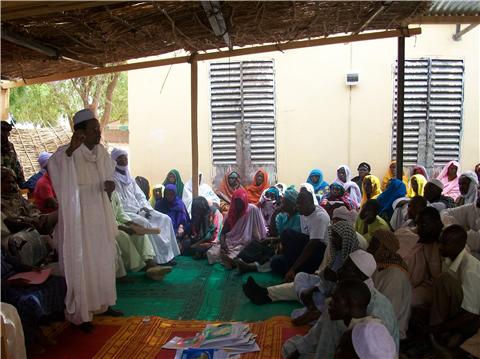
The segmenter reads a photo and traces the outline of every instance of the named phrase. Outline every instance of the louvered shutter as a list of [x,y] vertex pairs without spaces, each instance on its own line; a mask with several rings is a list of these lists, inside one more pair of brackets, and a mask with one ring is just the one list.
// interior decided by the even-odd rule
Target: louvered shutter
[[[405,67],[404,144],[404,165],[409,166],[420,164],[430,168],[443,165],[452,160],[459,160],[462,128],[463,104],[463,85],[464,71],[463,60],[423,59],[417,60],[405,60]],[[392,158],[395,159],[396,152],[397,90],[397,72],[395,69],[394,104],[394,114],[392,130]]]
[[461,139],[463,110],[463,89],[464,67],[463,60],[445,60],[433,59],[431,62],[431,81],[430,92],[429,121],[435,128],[435,136],[433,145],[434,151],[434,166],[443,166],[451,160],[459,160]]
[[211,106],[212,130],[212,153],[214,165],[235,165],[236,143],[235,124],[239,122],[251,123],[251,155],[252,165],[275,164],[275,111],[274,76],[274,63],[271,59],[263,61],[221,62],[210,64]]

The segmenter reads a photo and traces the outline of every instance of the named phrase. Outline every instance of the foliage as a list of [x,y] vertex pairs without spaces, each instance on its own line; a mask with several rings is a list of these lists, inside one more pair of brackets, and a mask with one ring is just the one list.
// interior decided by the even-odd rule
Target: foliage
[[10,110],[16,121],[42,125],[46,124],[56,125],[61,117],[68,119],[70,123],[75,112],[82,108],[91,108],[97,115],[103,127],[109,122],[119,120],[123,123],[128,122],[128,84],[126,72],[119,74],[109,74],[92,77],[85,77],[51,83],[34,85],[12,89],[10,93]]

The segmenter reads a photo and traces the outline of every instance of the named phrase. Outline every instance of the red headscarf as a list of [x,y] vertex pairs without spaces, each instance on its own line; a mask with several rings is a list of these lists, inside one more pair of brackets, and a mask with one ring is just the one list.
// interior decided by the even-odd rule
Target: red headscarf
[[[238,220],[240,218],[246,213],[248,206],[248,196],[246,190],[243,188],[239,188],[233,192],[229,209],[226,220],[226,224],[229,226],[230,230],[232,229]],[[243,209],[241,213],[237,213],[237,207],[235,199],[241,199],[243,203]]]
[[[260,201],[259,200],[264,190],[268,189],[269,187],[268,173],[264,170],[263,169],[259,169],[255,174],[253,178],[252,184],[245,189],[248,193],[248,202],[251,203],[255,204]],[[264,177],[264,179],[263,183],[259,186],[256,185],[256,177],[258,173],[262,173]]]

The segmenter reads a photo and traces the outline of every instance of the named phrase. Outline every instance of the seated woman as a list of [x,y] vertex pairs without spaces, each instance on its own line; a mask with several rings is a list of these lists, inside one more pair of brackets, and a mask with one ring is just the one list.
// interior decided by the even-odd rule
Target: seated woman
[[443,185],[443,189],[442,194],[445,196],[452,197],[455,201],[460,195],[459,183],[458,183],[460,168],[459,162],[455,161],[449,161],[444,167],[438,176],[437,179],[441,181]]
[[362,196],[360,189],[356,183],[351,180],[351,171],[347,165],[340,165],[337,170],[337,177],[334,182],[342,185],[350,198],[354,205],[353,208],[358,209],[360,206]]
[[380,205],[380,211],[379,215],[387,221],[390,221],[394,211],[393,204],[398,199],[406,196],[406,188],[405,184],[401,181],[394,178],[389,181],[387,187],[383,193],[377,197],[377,199]]
[[177,237],[180,238],[184,236],[190,229],[190,223],[191,223],[189,215],[184,203],[177,195],[176,190],[176,186],[172,184],[166,184],[164,194],[166,195],[161,199],[156,202],[155,206],[155,210],[168,215],[172,222],[173,228]]
[[266,238],[266,229],[262,214],[258,207],[248,203],[247,194],[246,190],[242,188],[237,190],[233,193],[231,206],[225,220],[225,224],[221,232],[220,243],[214,243],[207,253],[207,258],[210,264],[219,262],[230,268],[234,267],[232,259],[236,257],[248,243],[254,240],[262,240]]
[[163,183],[164,187],[168,184],[172,184],[176,186],[176,193],[179,198],[183,198],[184,186],[184,184],[181,178],[180,174],[177,169],[173,169],[168,172],[168,173]]
[[259,169],[255,174],[253,178],[252,184],[246,187],[248,198],[248,202],[252,204],[257,204],[263,191],[269,188],[269,181],[268,174],[264,169]]
[[223,217],[219,210],[213,205],[209,205],[208,201],[203,197],[197,197],[193,199],[192,206],[192,216],[191,235],[180,243],[180,248],[183,255],[191,255],[196,259],[204,258],[207,251],[211,248],[214,243],[218,243],[222,229]]
[[357,169],[359,175],[353,178],[352,177],[352,181],[357,184],[358,188],[359,187],[363,195],[363,182],[366,176],[369,176],[371,171],[371,167],[368,163],[364,162],[360,163]]
[[[140,176],[136,176],[135,179],[135,181],[139,187],[145,195],[148,200],[150,193],[150,185],[148,180],[144,177]],[[151,205],[154,206],[154,203]]]
[[21,320],[24,332],[27,350],[34,350],[35,345],[40,351],[45,344],[53,344],[43,333],[40,329],[39,324],[40,320],[54,319],[54,316],[61,318],[64,308],[64,302],[67,288],[65,278],[57,276],[50,276],[44,283],[32,285],[27,279],[13,279],[9,280],[9,278],[18,273],[35,270],[35,268],[23,265],[18,262],[17,258],[7,255],[6,251],[2,250],[1,257],[1,287],[2,301],[13,305],[17,310]]
[[[388,184],[391,179],[396,178],[396,161],[392,161],[387,172],[383,178],[381,185],[381,190],[384,192]],[[405,171],[403,171],[402,176],[402,180],[406,187],[408,183],[408,178],[405,173]]]
[[410,179],[408,188],[407,195],[410,198],[417,196],[423,196],[424,194],[424,188],[427,182],[428,182],[426,178],[423,175],[419,174],[414,174]]
[[312,185],[314,189],[314,193],[321,198],[326,194],[328,193],[329,189],[329,184],[325,181],[324,180],[322,171],[319,169],[313,169],[310,173],[307,179],[307,183],[311,184]]
[[163,198],[165,186],[161,184],[155,184],[150,191],[149,196],[148,194],[147,199],[149,199],[149,202],[152,207],[155,207],[157,200],[161,200]]
[[226,172],[217,192],[217,194],[220,199],[220,209],[223,215],[227,214],[230,206],[231,200],[232,194],[233,196],[234,191],[242,187],[239,174],[235,171]]
[[280,193],[278,189],[274,185],[268,189],[264,191],[264,192],[261,196],[258,206],[260,208],[266,224],[268,225],[273,214],[276,208],[281,205],[280,198]]
[[252,247],[252,242],[248,245],[243,250],[234,261],[240,273],[259,271],[260,272],[267,272],[271,270],[270,264],[270,260],[274,253],[273,247],[277,238],[286,230],[291,230],[301,234],[301,224],[300,215],[296,207],[298,192],[293,188],[288,188],[280,202],[280,206],[276,208],[270,219],[268,232],[270,236],[270,241],[265,241],[261,243],[256,242]]
[[471,203],[475,203],[477,199],[477,190],[479,183],[477,176],[473,171],[467,171],[460,176],[459,181],[459,185],[460,195],[455,202],[455,206],[458,207],[467,204]]
[[[203,174],[199,172],[199,179],[198,196],[202,196],[207,200],[210,205],[216,205],[218,208],[220,205],[220,200],[213,190],[210,185],[205,182]],[[190,215],[191,213],[191,209],[193,197],[193,189],[192,178],[185,184],[182,199]]]
[[324,208],[332,219],[333,210],[341,206],[345,206],[349,210],[357,208],[354,202],[350,199],[347,193],[342,185],[335,182],[330,185],[330,189],[329,193],[324,196],[320,202],[320,206]]
[[373,175],[367,175],[364,179],[362,185],[362,197],[361,206],[363,206],[368,200],[372,199],[376,199],[382,192],[380,188],[381,187],[379,178]]
[[358,217],[357,218],[355,224],[355,230],[364,237],[367,242],[370,242],[374,232],[380,229],[390,230],[388,223],[382,218],[378,215],[380,211],[380,202],[376,199],[369,199],[363,206]]

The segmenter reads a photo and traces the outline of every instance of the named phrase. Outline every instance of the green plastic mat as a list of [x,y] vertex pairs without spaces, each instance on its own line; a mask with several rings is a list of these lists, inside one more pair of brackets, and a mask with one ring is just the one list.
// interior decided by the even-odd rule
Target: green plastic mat
[[159,282],[146,278],[144,272],[132,273],[128,277],[133,279],[133,283],[117,283],[117,303],[116,308],[124,312],[125,316],[144,316],[153,315],[171,319],[186,320],[214,320],[227,321],[231,320],[254,321],[264,320],[274,316],[283,315],[289,316],[292,310],[300,306],[299,302],[278,302],[260,306],[252,304],[244,294],[242,290],[242,285],[251,274],[260,285],[273,285],[281,283],[281,278],[268,273],[252,273],[239,275],[237,270],[227,270],[220,264],[211,265],[205,260],[194,260],[189,257],[180,256],[176,258],[177,263],[172,272],[165,277],[163,281]]

